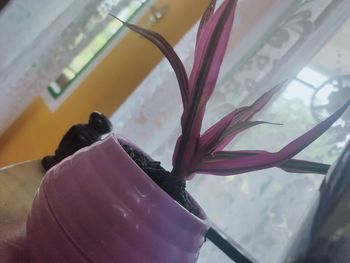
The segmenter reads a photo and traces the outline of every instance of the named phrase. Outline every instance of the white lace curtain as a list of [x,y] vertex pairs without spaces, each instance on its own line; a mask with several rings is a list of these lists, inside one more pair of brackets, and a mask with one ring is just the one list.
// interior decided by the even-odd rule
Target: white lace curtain
[[126,0],[55,0],[11,0],[0,13],[0,51],[1,55],[0,66],[0,103],[1,107],[0,124],[0,135],[8,126],[27,106],[39,94],[54,80],[58,77],[62,70],[107,24],[109,11],[115,14],[131,2]]
[[[349,17],[350,2],[345,0],[300,0],[298,1],[272,1],[271,12],[266,14],[238,43],[232,44],[228,51],[219,82],[207,109],[204,125],[206,127],[237,106],[250,103],[273,85],[288,78],[293,78]],[[224,178],[198,174],[188,185],[188,189],[204,208],[210,218],[229,235],[238,242],[261,263],[272,263],[283,262],[283,253],[299,227],[302,215],[310,205],[322,177],[317,175],[300,175],[288,174],[276,169],[269,169],[264,171]],[[173,148],[180,131],[181,103],[176,79],[167,61],[162,61],[112,117],[116,132],[125,136],[137,144],[166,167],[170,168]],[[248,132],[230,147],[237,149],[263,149],[275,151],[313,125],[316,121],[310,121],[309,114],[301,111],[297,100],[293,103],[280,95],[271,106],[259,116],[265,120],[286,123],[285,127],[278,128],[262,127]],[[175,48],[189,70],[192,63],[196,29],[195,25]],[[232,262],[207,241],[201,252],[199,262]],[[238,10],[237,27],[245,27],[244,4],[247,8],[245,12],[249,12],[256,2],[252,0],[244,0],[240,2],[242,14]],[[301,154],[302,158],[323,161],[324,157],[316,154],[321,144],[317,144]]]

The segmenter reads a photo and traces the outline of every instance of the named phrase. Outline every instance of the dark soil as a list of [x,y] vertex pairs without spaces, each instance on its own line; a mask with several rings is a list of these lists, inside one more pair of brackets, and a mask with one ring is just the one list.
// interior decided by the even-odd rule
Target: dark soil
[[126,144],[120,142],[122,146],[127,153],[146,174],[159,186],[183,207],[196,216],[201,216],[197,206],[193,203],[185,189],[186,187],[186,183],[178,178],[167,171],[161,166],[160,162],[150,160],[141,152],[137,150]]

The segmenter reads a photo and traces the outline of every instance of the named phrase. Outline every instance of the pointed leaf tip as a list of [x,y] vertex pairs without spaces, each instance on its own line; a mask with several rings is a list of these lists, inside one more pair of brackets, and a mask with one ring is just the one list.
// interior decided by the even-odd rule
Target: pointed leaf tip
[[189,100],[189,90],[188,77],[184,66],[182,62],[170,44],[157,32],[146,29],[140,27],[121,20],[113,14],[109,14],[131,30],[139,34],[147,39],[155,45],[163,54],[167,59],[173,68],[176,75],[178,81],[184,108],[186,108],[188,104]]
[[251,105],[243,107],[236,109],[224,117],[219,121],[213,125],[201,136],[200,141],[200,146],[199,155],[214,151],[219,151],[223,149],[234,139],[237,134],[235,133],[231,133],[226,136],[225,140],[221,140],[219,144],[218,141],[229,127],[248,121],[268,103],[274,95],[280,91],[287,81],[287,79],[266,92]]
[[199,26],[197,33],[196,40],[196,45],[197,45],[201,34],[204,26],[206,25],[209,19],[213,14],[215,9],[216,4],[216,0],[212,0],[202,16],[200,21]]
[[291,156],[296,154],[305,148],[309,145],[319,137],[332,126],[332,124],[338,120],[339,118],[349,106],[350,104],[350,100],[337,110],[337,111],[308,131],[301,136],[291,142],[286,146],[278,152],[282,155]]
[[[326,175],[331,165],[326,164],[308,161],[304,160],[292,159],[288,159],[282,163],[277,166],[275,166],[287,172],[294,173],[313,173]],[[226,159],[226,160],[248,156],[257,156],[269,153],[266,151],[219,151],[205,157],[203,161],[210,162],[214,162],[220,160]]]

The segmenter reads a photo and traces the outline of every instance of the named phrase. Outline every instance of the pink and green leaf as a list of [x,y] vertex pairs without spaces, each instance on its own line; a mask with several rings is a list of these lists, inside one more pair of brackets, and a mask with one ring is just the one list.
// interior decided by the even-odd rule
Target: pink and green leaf
[[236,109],[228,114],[205,131],[203,135],[201,135],[199,143],[199,150],[198,155],[201,155],[212,152],[214,151],[217,144],[217,142],[221,135],[230,124],[242,114],[243,114],[248,107],[243,107]]
[[[309,173],[326,174],[330,167],[330,165],[321,163],[308,161],[304,160],[294,159],[289,159],[276,166],[279,168],[287,172],[296,173]],[[268,153],[267,151],[250,151],[220,151],[206,156],[203,158],[207,161],[214,161],[222,159],[229,159],[238,158],[246,156],[257,156]]]
[[[239,123],[248,121],[268,103],[274,94],[275,94],[281,90],[285,83],[284,81],[265,93],[250,106],[248,107],[242,107],[235,110],[230,113],[224,117],[219,121],[212,126],[202,135],[200,139],[200,143],[198,155],[200,155],[211,152],[221,150],[229,143],[232,141],[237,134],[232,133],[223,138],[222,134],[223,135],[228,127]],[[219,144],[218,140],[221,139]]]
[[182,133],[177,142],[173,157],[173,162],[174,168],[173,173],[178,174],[182,177],[186,176],[186,170],[191,162],[197,146],[206,105],[214,89],[227,45],[230,33],[232,27],[237,0],[226,0],[210,18],[207,23],[203,26],[196,49],[194,63],[189,82],[190,96],[190,100],[189,107],[185,108],[181,119]]
[[[207,22],[200,31],[201,31],[196,47],[193,67],[190,76],[190,93],[195,93],[204,88],[205,93],[211,93],[210,91],[215,87],[215,83],[221,66],[228,42],[233,23],[234,16],[237,0],[226,0],[215,12],[214,14],[210,16]],[[205,97],[203,101],[207,101],[210,97]],[[211,84],[210,87],[203,85],[207,83]]]
[[296,159],[289,159],[278,166],[278,167],[287,172],[294,173],[313,173],[326,175],[330,167],[330,165],[326,164]]
[[319,137],[333,124],[350,105],[350,101],[345,104],[333,114],[323,121],[293,141],[276,153],[260,152],[261,154],[228,159],[204,160],[192,169],[191,172],[209,173],[219,175],[229,175],[236,174],[278,166],[282,164],[297,154]]
[[117,17],[111,14],[111,16],[115,18],[126,26],[131,30],[139,34],[147,39],[159,48],[159,49],[168,60],[175,72],[179,85],[182,99],[184,108],[186,108],[188,104],[189,100],[189,88],[188,77],[184,66],[180,59],[172,47],[159,33],[139,27],[135,25],[125,22],[121,20]]
[[221,133],[217,133],[216,136],[218,137],[212,137],[210,141],[203,145],[203,148],[200,147],[197,153],[199,156],[206,153],[211,153],[222,145],[226,145],[230,142],[226,140],[228,140],[232,141],[228,138],[232,138],[236,136],[240,133],[248,129],[262,124],[280,125],[282,124],[268,122],[264,121],[247,121],[245,122],[231,123],[224,129],[223,129]]
[[207,23],[209,19],[213,14],[215,9],[216,4],[216,0],[212,0],[207,8],[203,14],[200,21],[197,33],[196,40],[196,45],[198,44],[203,28]]

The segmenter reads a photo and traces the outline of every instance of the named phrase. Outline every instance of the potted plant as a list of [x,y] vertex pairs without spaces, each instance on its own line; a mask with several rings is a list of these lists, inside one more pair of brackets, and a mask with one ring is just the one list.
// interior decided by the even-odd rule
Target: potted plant
[[201,127],[206,105],[214,89],[234,19],[236,0],[226,0],[215,10],[215,0],[210,3],[201,20],[197,36],[194,63],[189,78],[182,63],[170,45],[157,33],[126,23],[125,25],[151,41],[160,49],[173,67],[178,80],[184,109],[181,119],[182,134],[178,138],[173,157],[173,171],[167,172],[159,164],[132,143],[113,134],[101,141],[84,148],[60,162],[49,170],[43,180],[36,195],[27,223],[27,241],[29,257],[32,262],[195,262],[209,226],[206,215],[198,204],[185,190],[186,183],[196,172],[223,176],[237,174],[272,167],[279,167],[287,171],[326,173],[328,166],[311,162],[290,159],[327,130],[349,106],[350,101],[325,120],[275,153],[263,151],[224,151],[225,146],[240,133],[254,126],[269,123],[260,121],[251,121],[252,117],[266,105],[274,94],[282,88],[283,83],[268,91],[251,105],[233,110],[201,135]]

